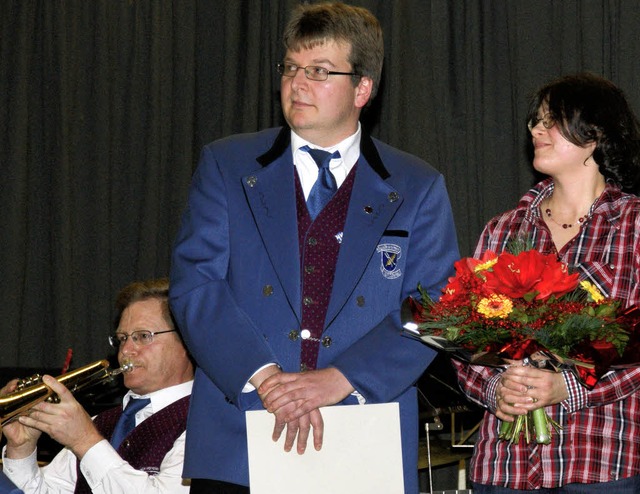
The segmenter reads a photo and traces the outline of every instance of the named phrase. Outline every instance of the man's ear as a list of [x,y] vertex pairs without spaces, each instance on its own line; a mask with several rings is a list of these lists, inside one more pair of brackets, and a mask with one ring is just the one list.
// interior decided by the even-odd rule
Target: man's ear
[[373,81],[370,77],[362,76],[358,84],[355,89],[356,93],[355,103],[356,107],[362,108],[367,104],[371,96],[372,91],[373,87]]

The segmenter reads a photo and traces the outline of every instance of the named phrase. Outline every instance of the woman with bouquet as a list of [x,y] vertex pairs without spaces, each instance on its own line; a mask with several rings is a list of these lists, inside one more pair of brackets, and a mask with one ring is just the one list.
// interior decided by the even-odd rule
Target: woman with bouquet
[[[486,251],[503,252],[509,243],[517,240],[531,242],[534,249],[546,254],[552,253],[582,280],[590,281],[604,296],[621,301],[624,308],[640,303],[640,201],[637,195],[640,182],[640,126],[621,91],[609,81],[589,74],[562,77],[541,88],[531,100],[528,123],[534,150],[533,168],[548,177],[529,191],[514,209],[495,217],[486,225],[474,255],[479,259]],[[571,371],[551,372],[517,361],[506,369],[474,365],[454,361],[461,386],[469,398],[487,409],[478,437],[470,470],[474,494],[503,494],[527,491],[555,493],[593,493],[607,490],[614,494],[640,493],[640,367],[607,372],[591,390],[583,386]],[[502,421],[513,422],[514,418],[541,407],[562,429],[552,431],[550,445],[523,440],[510,442],[498,438]]]

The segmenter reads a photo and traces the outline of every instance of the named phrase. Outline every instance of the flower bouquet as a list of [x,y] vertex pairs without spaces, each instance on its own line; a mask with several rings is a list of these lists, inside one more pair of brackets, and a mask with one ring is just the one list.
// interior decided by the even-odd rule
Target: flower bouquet
[[[456,275],[450,279],[438,303],[432,300],[423,288],[419,285],[420,302],[410,297],[404,301],[402,309],[403,324],[406,331],[426,343],[472,364],[496,366],[504,366],[515,360],[557,371],[568,369],[574,372],[584,386],[591,389],[608,369],[640,363],[640,310],[635,307],[622,311],[619,301],[605,298],[593,283],[586,281],[579,282],[577,273],[571,274],[555,255],[547,255],[528,249],[522,242],[512,244],[509,250],[499,254],[487,251],[481,259],[463,258],[455,263]],[[549,443],[551,428],[560,428],[541,408],[517,418],[515,422],[503,422],[499,437],[511,441],[519,441],[523,434],[528,442],[531,436],[544,445]]]

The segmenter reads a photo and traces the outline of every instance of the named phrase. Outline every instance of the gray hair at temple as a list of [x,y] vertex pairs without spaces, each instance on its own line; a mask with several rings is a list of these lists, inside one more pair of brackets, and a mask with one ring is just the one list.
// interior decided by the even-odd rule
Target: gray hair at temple
[[349,61],[351,65],[351,71],[360,75],[351,77],[355,87],[359,82],[361,76],[365,76],[373,80],[373,85],[370,100],[374,98],[378,90],[381,76],[384,54],[384,48],[382,28],[374,15],[368,9],[348,5],[338,2],[333,3],[301,4],[293,12],[284,32],[283,41],[286,49],[294,52],[319,46],[331,41],[347,43],[351,46]]

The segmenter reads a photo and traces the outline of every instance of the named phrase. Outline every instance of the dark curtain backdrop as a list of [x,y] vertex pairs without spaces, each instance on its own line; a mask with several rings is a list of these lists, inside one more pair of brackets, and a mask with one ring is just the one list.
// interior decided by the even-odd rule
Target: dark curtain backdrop
[[[222,136],[281,124],[277,77],[273,68],[282,55],[280,36],[294,0],[0,0],[0,293],[2,297],[0,366],[61,367],[68,347],[74,349],[74,367],[111,354],[105,338],[112,328],[113,300],[119,288],[131,280],[167,275],[171,248],[201,145]],[[385,66],[380,94],[363,119],[367,128],[377,137],[427,160],[445,174],[453,205],[462,253],[469,256],[483,225],[493,215],[512,206],[532,182],[524,117],[529,94],[537,87],[560,74],[588,70],[610,78],[626,91],[636,111],[640,110],[640,44],[636,39],[640,18],[640,4],[635,0],[376,0],[353,0],[375,12],[385,30]]]

